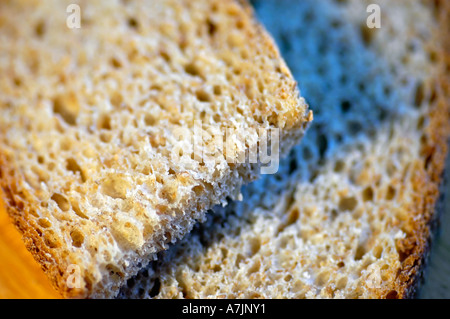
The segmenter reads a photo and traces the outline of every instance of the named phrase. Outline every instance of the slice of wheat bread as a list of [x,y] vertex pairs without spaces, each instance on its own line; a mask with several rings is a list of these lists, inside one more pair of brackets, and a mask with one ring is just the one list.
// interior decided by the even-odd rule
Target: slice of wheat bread
[[[311,116],[292,76],[268,33],[258,24],[248,3],[232,0],[80,1],[74,7],[70,1],[0,1],[0,181],[8,211],[22,233],[27,246],[64,297],[114,297],[123,283],[149,262],[154,255],[190,231],[196,221],[203,219],[206,211],[229,197],[237,198],[242,184],[257,179],[262,165],[249,161],[237,162],[238,153],[233,153],[207,136],[196,142],[179,135],[192,132],[196,123],[215,128],[225,135],[225,129],[275,131],[279,133],[281,154],[286,153],[302,136]],[[261,141],[257,140],[236,140],[229,149],[249,152]],[[215,162],[207,161],[193,150],[215,153]]]
[[122,289],[120,297],[141,298],[404,298],[413,296],[429,248],[430,228],[436,215],[434,211],[450,132],[449,51],[449,3],[444,1],[377,1],[381,10],[381,29],[368,29],[366,23],[369,1],[354,0],[340,1],[335,0],[273,1],[255,1],[257,14],[279,43],[281,51],[294,75],[302,84],[302,91],[315,113],[314,121],[302,142],[281,165],[279,174],[266,177],[244,189],[244,202],[234,202],[224,209],[218,208],[184,240],[168,250]]

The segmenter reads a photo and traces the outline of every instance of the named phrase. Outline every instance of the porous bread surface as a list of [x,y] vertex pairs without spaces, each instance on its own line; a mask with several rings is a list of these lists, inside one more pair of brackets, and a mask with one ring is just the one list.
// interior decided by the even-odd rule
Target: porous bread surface
[[[281,151],[285,153],[300,139],[310,118],[305,101],[300,97],[296,83],[267,32],[257,23],[249,6],[242,1],[227,0],[92,1],[78,1],[81,15],[81,28],[69,28],[66,22],[73,23],[76,12],[69,1],[0,1],[0,181],[9,213],[23,234],[25,242],[64,297],[114,297],[122,283],[150,261],[153,256],[189,231],[197,220],[202,220],[208,208],[225,201],[226,197],[237,197],[243,184],[256,178],[260,167],[259,163],[238,163],[211,139],[204,138],[204,145],[195,144],[196,149],[216,155],[214,164],[193,156],[193,145],[186,141],[181,145],[179,132],[191,132],[196,121],[224,132],[228,129],[281,129]],[[239,152],[251,149],[257,141],[237,141],[234,146]],[[79,288],[72,289],[68,283],[76,284],[76,278],[81,279]],[[181,158],[172,156],[175,147]]]
[[141,298],[404,298],[413,296],[429,245],[430,231],[450,132],[449,51],[449,2],[405,1],[378,1],[381,11],[381,29],[368,29],[366,25],[368,0],[286,1],[256,1],[257,14],[279,44],[281,51],[315,114],[314,121],[302,142],[281,165],[278,175],[267,176],[245,188],[242,202],[234,202],[225,208],[218,208],[182,241],[162,254],[160,258],[122,288],[120,297]]

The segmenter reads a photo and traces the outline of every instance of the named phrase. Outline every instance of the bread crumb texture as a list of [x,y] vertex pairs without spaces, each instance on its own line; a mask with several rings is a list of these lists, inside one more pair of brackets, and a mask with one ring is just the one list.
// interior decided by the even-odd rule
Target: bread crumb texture
[[255,1],[257,14],[279,44],[281,51],[294,75],[302,85],[302,91],[314,111],[314,121],[302,142],[281,165],[278,175],[267,176],[244,189],[245,202],[234,202],[224,209],[217,209],[184,240],[162,254],[160,258],[122,289],[120,297],[151,298],[406,298],[414,295],[429,246],[431,225],[436,216],[435,209],[450,129],[449,54],[449,1],[377,1],[381,9],[381,29],[368,29],[366,25],[368,1],[355,0],[339,1],[265,1]]
[[[76,19],[76,11],[69,8],[71,1],[23,1],[0,1],[0,181],[9,213],[23,234],[26,244],[64,297],[114,297],[123,283],[155,255],[188,232],[197,220],[203,220],[208,209],[240,194],[241,185],[255,179],[260,171],[257,163],[235,163],[226,159],[225,149],[206,139],[202,145],[195,146],[216,155],[216,163],[206,163],[193,155],[192,144],[181,144],[179,157],[173,157],[172,152],[178,145],[180,129],[192,131],[195,120],[223,131],[227,129],[280,129],[281,151],[285,153],[301,138],[310,118],[304,99],[300,97],[297,85],[270,36],[256,21],[251,8],[243,2],[231,0],[77,1],[80,11],[80,28],[69,28],[66,19]],[[235,145],[241,152],[253,147],[254,141]],[[76,275],[80,277],[79,286],[72,289],[66,285]]]

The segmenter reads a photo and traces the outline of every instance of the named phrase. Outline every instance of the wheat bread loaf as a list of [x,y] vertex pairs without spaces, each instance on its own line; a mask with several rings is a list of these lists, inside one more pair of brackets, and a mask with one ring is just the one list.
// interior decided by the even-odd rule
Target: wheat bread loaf
[[277,41],[283,55],[297,80],[302,84],[302,92],[315,113],[313,122],[301,144],[295,148],[281,166],[278,174],[267,176],[244,189],[242,202],[233,202],[225,208],[216,208],[204,224],[199,225],[182,241],[162,254],[121,290],[121,297],[140,298],[405,298],[414,296],[429,248],[430,238],[450,131],[449,52],[449,3],[444,1],[376,1],[381,10],[381,29],[368,29],[366,21],[372,12],[366,12],[371,1],[345,0],[255,1],[256,10],[261,20]]
[[[233,161],[239,153],[228,152],[211,138],[191,143],[179,135],[193,132],[195,121],[220,129],[279,131],[281,154],[286,153],[302,136],[311,116],[292,76],[268,33],[257,22],[250,7],[243,1],[235,0],[81,1],[74,7],[70,1],[23,1],[0,1],[0,182],[8,212],[21,232],[28,248],[64,297],[110,298],[116,295],[120,286],[151,260],[154,255],[189,232],[196,221],[203,220],[208,209],[230,198],[239,197],[241,185],[258,178],[261,162]],[[234,142],[232,151],[247,152],[258,144],[259,139]],[[207,162],[194,154],[193,147],[215,155],[216,162]]]

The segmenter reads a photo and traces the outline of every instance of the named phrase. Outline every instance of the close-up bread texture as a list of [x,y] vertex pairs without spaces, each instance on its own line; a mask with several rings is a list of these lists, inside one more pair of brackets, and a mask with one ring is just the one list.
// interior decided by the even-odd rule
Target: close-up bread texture
[[[203,220],[208,209],[225,202],[227,198],[239,199],[241,185],[256,179],[265,163],[236,160],[239,155],[256,149],[260,139],[234,140],[229,150],[210,136],[201,136],[200,140],[185,139],[195,130],[195,123],[200,122],[205,130],[211,127],[224,135],[226,131],[278,131],[281,156],[300,140],[312,116],[272,38],[254,18],[252,9],[246,2],[237,0],[61,1],[0,1],[0,183],[7,210],[22,234],[26,245],[63,297],[111,298],[117,294],[120,286],[161,251],[190,231],[195,223]],[[194,150],[213,156],[214,161],[204,161]],[[277,141],[269,138],[267,144],[276,145]]]
[[183,240],[163,253],[120,291],[121,298],[408,298],[417,296],[439,214],[440,192],[450,129],[450,90],[449,1],[376,0],[380,13],[380,28],[369,28],[366,22],[378,8],[367,10],[373,1],[343,0],[262,0],[253,2],[257,15],[278,43],[283,56],[298,82],[314,113],[314,120],[302,141],[281,164],[277,175],[269,175],[245,188],[243,194],[244,201],[233,201],[225,208],[218,207]]

